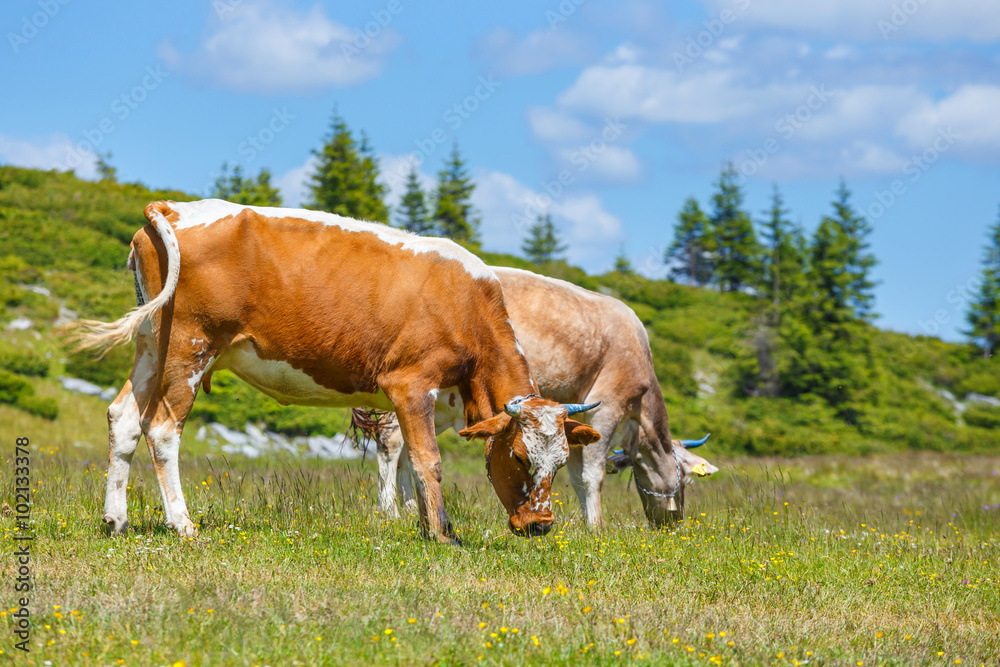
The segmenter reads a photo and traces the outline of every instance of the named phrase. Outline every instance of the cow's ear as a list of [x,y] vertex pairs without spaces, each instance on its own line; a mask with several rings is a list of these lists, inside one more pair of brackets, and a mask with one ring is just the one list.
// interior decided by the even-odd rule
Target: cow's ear
[[572,446],[585,446],[600,439],[600,433],[590,426],[574,420],[566,419],[564,423],[566,436],[568,443]]
[[459,431],[458,435],[468,440],[479,438],[486,439],[497,435],[503,431],[510,423],[511,417],[503,412],[500,413],[489,419],[485,420]]

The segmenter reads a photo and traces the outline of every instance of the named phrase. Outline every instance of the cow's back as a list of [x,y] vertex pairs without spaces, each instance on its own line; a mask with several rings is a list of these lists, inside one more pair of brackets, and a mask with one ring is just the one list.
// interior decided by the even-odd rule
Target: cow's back
[[[197,321],[212,340],[229,345],[252,345],[254,353],[263,360],[279,360],[305,373],[321,386],[346,394],[376,392],[379,372],[434,358],[444,376],[453,376],[495,346],[497,322],[506,324],[500,287],[492,271],[476,257],[450,241],[418,237],[377,223],[366,223],[319,212],[249,207],[210,200],[190,203],[157,202],[173,225],[180,248],[181,266],[173,317]],[[141,245],[150,235],[138,234],[135,241]],[[148,255],[150,250],[139,248],[138,255]]]
[[647,388],[651,360],[645,330],[633,311],[617,299],[590,291],[562,280],[542,276],[518,269],[493,267],[503,286],[507,307],[542,394],[554,400],[569,402],[582,402],[598,380],[619,387],[624,394],[637,397]]

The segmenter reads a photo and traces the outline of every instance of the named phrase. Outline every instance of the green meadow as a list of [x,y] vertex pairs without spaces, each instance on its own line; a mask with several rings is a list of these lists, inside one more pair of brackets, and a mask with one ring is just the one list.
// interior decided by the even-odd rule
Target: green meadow
[[[31,437],[33,572],[31,653],[14,655],[12,633],[4,637],[0,658],[17,664],[172,665],[463,664],[995,665],[1000,647],[1000,457],[925,453],[865,457],[715,458],[721,473],[687,487],[686,521],[666,530],[649,530],[628,477],[610,477],[606,484],[607,528],[593,533],[584,526],[565,471],[556,478],[557,526],[549,536],[529,540],[513,536],[483,472],[479,447],[445,439],[446,503],[464,544],[456,549],[422,540],[414,515],[389,521],[376,510],[377,475],[373,461],[327,462],[309,459],[228,457],[185,434],[183,484],[200,535],[186,541],[164,527],[158,488],[145,451],[136,452],[129,492],[130,533],[109,538],[101,523],[105,469],[103,402],[95,398],[66,395],[58,398],[64,417],[55,423],[0,405],[0,421],[11,453],[14,434]],[[12,454],[3,453],[3,498],[13,497]],[[2,517],[7,554],[12,553],[14,518]],[[10,628],[14,594],[7,583],[4,617]],[[11,555],[3,563],[6,582],[14,580]]]

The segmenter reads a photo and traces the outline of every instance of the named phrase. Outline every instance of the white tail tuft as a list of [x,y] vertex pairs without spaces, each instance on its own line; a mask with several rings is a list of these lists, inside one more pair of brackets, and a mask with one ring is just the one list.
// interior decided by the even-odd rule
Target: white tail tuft
[[93,320],[78,320],[67,325],[66,329],[72,331],[69,338],[77,343],[75,351],[90,349],[101,350],[101,357],[116,346],[127,343],[135,338],[141,325],[150,318],[173,297],[179,280],[180,260],[179,246],[172,227],[154,203],[146,208],[146,214],[166,247],[168,270],[165,284],[161,292],[149,302],[135,308],[122,318],[110,323]]

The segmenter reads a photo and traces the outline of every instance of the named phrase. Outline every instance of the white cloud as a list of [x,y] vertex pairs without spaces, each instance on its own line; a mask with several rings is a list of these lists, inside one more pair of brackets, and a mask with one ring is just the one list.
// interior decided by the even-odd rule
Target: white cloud
[[477,50],[482,58],[492,64],[499,76],[510,77],[537,74],[561,67],[580,63],[590,53],[586,42],[567,29],[554,31],[546,29],[532,32],[520,39],[505,29],[497,28],[482,38],[477,46]]
[[303,165],[290,169],[275,179],[275,184],[280,190],[284,206],[295,208],[301,207],[309,196],[308,184],[310,176],[316,168],[316,157],[309,157]]
[[547,107],[530,107],[527,111],[526,116],[530,127],[535,138],[544,142],[558,143],[583,141],[593,135],[594,131],[579,119],[570,115],[563,111]]
[[[735,4],[747,4],[739,17],[740,24],[753,25],[816,35],[864,40],[910,40],[934,42],[965,40],[988,42],[1000,39],[1000,4],[978,0],[949,0],[945,2],[930,0],[813,0],[809,2],[798,0],[740,0]],[[732,8],[735,0],[704,0],[711,14],[715,15],[724,8]]]
[[897,131],[909,144],[911,148],[922,149],[931,147],[940,136],[941,131],[955,134],[954,149],[955,153],[996,162],[1000,159],[1000,87],[989,85],[963,85],[952,94],[936,102],[927,99],[921,104],[915,105],[912,111],[899,121]]
[[564,241],[568,244],[567,257],[570,261],[592,271],[605,270],[610,263],[620,242],[625,239],[621,221],[618,217],[604,209],[599,197],[591,193],[573,194],[562,192],[553,197],[546,193],[543,186],[537,191],[525,185],[509,174],[496,171],[482,171],[477,174],[473,203],[482,213],[483,220],[481,230],[484,249],[520,254],[520,246],[529,226],[540,213],[550,213]]
[[303,14],[281,6],[269,0],[242,3],[230,13],[214,21],[212,31],[195,54],[180,54],[168,43],[161,46],[159,53],[168,63],[174,63],[193,77],[207,79],[221,86],[242,92],[263,93],[316,90],[334,86],[340,87],[358,84],[377,76],[381,71],[385,55],[400,43],[400,37],[389,27],[379,27],[372,37],[330,19],[318,4]]
[[648,122],[715,123],[751,115],[765,109],[786,106],[804,95],[807,86],[800,84],[767,84],[754,88],[745,85],[735,71],[722,69],[702,71],[685,75],[672,70],[634,64],[616,66],[599,65],[586,68],[574,83],[558,97],[558,103],[565,108],[597,114],[641,119]]
[[16,166],[47,170],[53,169],[66,170],[74,170],[77,176],[92,180],[97,178],[96,155],[85,147],[72,142],[65,134],[55,134],[40,143],[36,143],[0,134],[0,161]]
[[851,60],[855,59],[859,56],[857,49],[851,45],[840,43],[827,50],[823,55],[827,59],[836,61]]
[[580,177],[588,181],[615,182],[632,182],[640,176],[642,171],[641,163],[633,152],[626,147],[600,143],[597,150],[588,145],[575,149],[566,149],[559,152],[558,156],[567,170],[579,173]]

